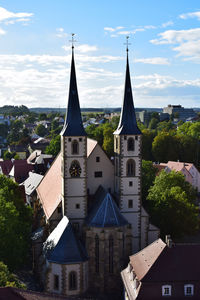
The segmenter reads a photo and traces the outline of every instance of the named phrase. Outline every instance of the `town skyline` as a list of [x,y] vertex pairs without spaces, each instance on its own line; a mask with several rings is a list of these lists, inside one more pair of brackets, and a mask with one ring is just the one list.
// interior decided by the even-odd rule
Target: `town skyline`
[[168,1],[158,3],[154,0],[139,2],[130,0],[123,3],[111,1],[109,2],[93,3],[89,0],[82,2],[59,1],[59,5],[53,2],[26,1],[22,0],[17,2],[10,0],[3,1],[0,10],[0,38],[1,42],[0,57],[1,76],[0,89],[0,105],[25,105],[29,107],[66,107],[67,103],[69,82],[69,69],[71,57],[71,32],[76,33],[75,40],[75,57],[80,103],[81,108],[121,107],[122,102],[126,60],[126,36],[130,36],[129,58],[133,92],[135,107],[147,107],[157,108],[164,107],[170,104],[181,105],[185,107],[199,107],[200,80],[198,68],[200,60],[199,46],[200,40],[200,12],[197,1],[182,1],[181,3]]

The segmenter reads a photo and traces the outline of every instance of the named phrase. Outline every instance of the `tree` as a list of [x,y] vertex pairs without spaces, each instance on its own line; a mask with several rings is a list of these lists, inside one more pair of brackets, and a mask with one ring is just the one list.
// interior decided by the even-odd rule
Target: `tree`
[[35,133],[40,136],[43,137],[46,135],[47,131],[45,127],[43,126],[45,125],[40,124],[38,125],[37,125],[35,129]]
[[152,145],[152,150],[155,160],[159,162],[167,162],[170,160],[175,161],[179,159],[179,149],[180,147],[179,140],[176,135],[175,135],[170,132],[161,132],[155,137],[153,142]]
[[157,125],[159,122],[159,120],[158,119],[153,117],[150,121],[149,124],[148,128],[151,129],[156,129]]
[[38,119],[40,120],[38,121],[47,120],[47,116],[46,113],[40,113]]
[[156,169],[153,165],[152,161],[150,161],[142,160],[142,202],[145,207],[146,207],[146,198],[147,198],[150,187],[153,186],[156,175],[157,170]]
[[6,160],[10,160],[14,157],[16,153],[14,152],[10,152],[7,150],[6,150],[3,155],[3,159]]
[[195,205],[196,193],[195,189],[189,184],[191,183],[186,182],[184,176],[179,172],[173,171],[169,173],[162,171],[159,176],[156,177],[154,185],[150,188],[149,193],[147,199],[147,207],[149,212],[152,219],[153,224],[159,227],[161,231],[161,235],[164,237],[166,234],[170,234],[173,238],[180,237],[186,234],[192,234],[196,233],[199,228],[198,207]]
[[4,138],[6,138],[8,133],[8,125],[6,124],[0,124],[0,136]]
[[114,156],[114,152],[113,143],[114,142],[113,131],[112,127],[108,126],[104,126],[103,134],[104,138],[103,144],[103,148],[109,157]]
[[53,138],[48,146],[46,147],[45,152],[46,154],[50,154],[54,156],[58,156],[57,155],[60,151],[61,146],[60,135],[57,135],[57,136]]
[[19,267],[23,265],[27,257],[29,247],[30,243],[29,238],[30,238],[32,218],[32,209],[24,204],[24,200],[19,188],[18,184],[3,175],[0,175],[0,229],[0,256],[2,261],[12,270]]
[[155,130],[144,129],[143,131],[142,129],[142,158],[145,160],[153,160],[152,149],[152,143],[154,138],[156,134]]
[[0,286],[3,287],[8,286],[20,288],[24,288],[27,287],[23,284],[21,284],[15,275],[11,273],[10,272],[7,266],[1,261],[0,262]]

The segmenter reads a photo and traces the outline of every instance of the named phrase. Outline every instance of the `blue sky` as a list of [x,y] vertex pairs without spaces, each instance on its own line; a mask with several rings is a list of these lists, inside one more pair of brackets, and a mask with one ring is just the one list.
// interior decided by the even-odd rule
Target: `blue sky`
[[200,2],[196,0],[114,0],[95,0],[56,0],[7,0],[0,3],[0,106],[7,104],[14,105],[19,105],[23,104],[29,107],[63,107],[67,106],[70,61],[71,57],[70,35],[72,32],[76,33],[75,55],[79,95],[81,107],[119,107],[122,103],[126,57],[125,44],[126,36],[130,36],[129,57],[135,107],[162,107],[171,104],[180,104],[186,107],[200,107]]

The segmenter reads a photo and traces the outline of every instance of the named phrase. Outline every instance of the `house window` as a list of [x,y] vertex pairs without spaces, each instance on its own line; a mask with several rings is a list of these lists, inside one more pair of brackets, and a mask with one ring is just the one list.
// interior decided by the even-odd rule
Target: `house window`
[[127,162],[127,176],[135,176],[135,161],[133,159],[129,159]]
[[79,223],[77,222],[73,222],[75,223],[72,223],[73,228],[75,233],[78,233],[79,231]]
[[113,238],[111,235],[109,238],[109,273],[113,273],[113,254],[114,256],[113,247]]
[[102,177],[102,171],[97,171],[95,172],[94,173],[94,177]]
[[71,138],[68,138],[68,141],[71,142]]
[[98,155],[96,158],[96,162],[100,162],[100,157]]
[[194,286],[191,284],[186,284],[188,285],[184,285],[184,295],[187,296],[192,296],[194,292]]
[[163,286],[162,287],[162,296],[171,296],[171,285],[165,285]]
[[138,140],[138,136],[135,136],[135,140]]
[[128,200],[128,208],[133,208],[133,200]]
[[76,290],[77,288],[77,276],[76,272],[73,271],[69,273],[69,290]]
[[134,139],[133,138],[129,138],[127,144],[127,151],[134,151]]
[[79,141],[82,142],[82,138],[79,138]]
[[127,136],[124,136],[124,140],[127,140]]
[[72,143],[72,154],[78,154],[78,144],[77,140],[74,140]]
[[59,290],[59,275],[54,275],[54,288],[55,290]]
[[96,273],[99,273],[99,238],[97,234],[95,237],[95,269]]
[[133,182],[131,181],[129,181],[129,186],[132,187],[133,186]]
[[80,208],[80,204],[76,204],[76,209],[79,209]]
[[118,138],[116,138],[116,149],[118,149]]

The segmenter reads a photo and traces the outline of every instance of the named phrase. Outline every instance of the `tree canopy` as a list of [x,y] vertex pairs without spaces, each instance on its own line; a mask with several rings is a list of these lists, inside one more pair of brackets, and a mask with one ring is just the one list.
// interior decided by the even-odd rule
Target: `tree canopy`
[[156,177],[154,185],[150,188],[149,193],[147,199],[147,207],[151,217],[153,223],[160,228],[162,237],[169,233],[173,237],[180,237],[186,234],[195,234],[199,228],[198,208],[195,204],[196,194],[195,190],[185,179],[183,175],[179,172],[173,171],[169,173],[162,171],[159,176]]
[[46,147],[45,152],[46,154],[50,154],[54,156],[58,156],[56,155],[60,152],[61,146],[61,142],[60,135],[55,136],[51,141],[50,144]]
[[5,175],[0,175],[0,223],[1,227],[0,234],[0,255],[1,259],[11,270],[17,268],[23,264],[27,257],[29,245],[30,244],[29,240],[31,231],[32,215],[32,210],[30,207],[26,206],[18,185],[10,179],[4,176]]
[[0,287],[10,287],[25,288],[25,285],[20,283],[16,276],[10,272],[7,266],[1,261],[0,262]]

